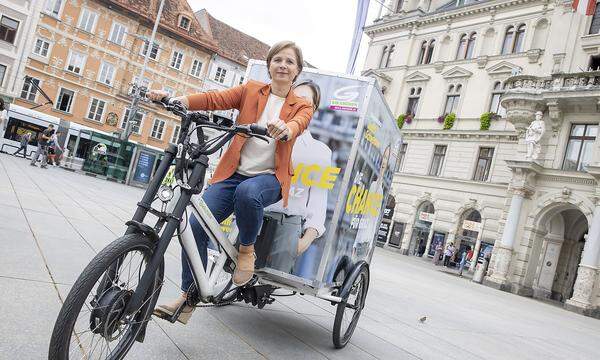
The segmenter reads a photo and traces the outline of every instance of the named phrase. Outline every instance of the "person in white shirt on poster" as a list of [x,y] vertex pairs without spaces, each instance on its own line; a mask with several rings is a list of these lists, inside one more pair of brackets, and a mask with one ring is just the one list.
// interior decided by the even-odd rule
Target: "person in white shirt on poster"
[[[276,218],[279,223],[267,262],[268,267],[288,273],[292,272],[296,275],[309,278],[319,252],[315,246],[311,246],[315,240],[323,235],[325,231],[328,189],[321,186],[314,186],[323,172],[311,172],[308,180],[302,173],[302,167],[315,166],[323,170],[331,166],[332,151],[323,143],[313,138],[308,128],[297,139],[292,154],[292,162],[295,169],[299,168],[300,174],[295,174],[296,178],[291,187],[289,197],[288,206],[284,207],[281,201],[266,208],[268,216]],[[316,110],[320,101],[320,88],[311,80],[301,82],[293,87],[295,94],[311,102]],[[314,249],[307,252],[310,247]]]

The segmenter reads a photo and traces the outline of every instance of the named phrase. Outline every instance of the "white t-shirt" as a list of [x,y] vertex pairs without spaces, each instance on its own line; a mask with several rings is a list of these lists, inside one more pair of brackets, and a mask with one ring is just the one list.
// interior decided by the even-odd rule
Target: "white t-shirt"
[[[252,137],[247,139],[241,151],[240,161],[237,170],[238,173],[247,176],[254,176],[262,174],[274,174],[275,164],[275,154],[276,140],[269,138],[267,143],[263,140]],[[257,123],[260,126],[266,127],[269,120],[279,118],[280,113],[286,98],[276,96],[271,93],[268,98],[266,105]]]
[[[283,200],[264,209],[268,211],[283,213],[287,215],[299,215],[305,220],[304,229],[311,227],[317,231],[319,237],[326,231],[325,225],[327,206],[328,189],[317,186],[307,186],[303,178],[302,174],[295,174],[295,182],[291,184],[289,195],[287,208],[283,208]],[[322,142],[314,139],[307,129],[297,138],[292,151],[292,161],[294,168],[303,163],[304,166],[317,165],[324,170],[331,165],[332,151]],[[309,180],[318,182],[322,172],[312,172]]]

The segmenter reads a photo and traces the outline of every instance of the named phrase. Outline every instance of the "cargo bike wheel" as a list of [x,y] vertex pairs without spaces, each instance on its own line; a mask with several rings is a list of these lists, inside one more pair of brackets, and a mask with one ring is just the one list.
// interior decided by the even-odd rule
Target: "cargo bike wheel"
[[350,271],[346,277],[339,293],[342,300],[337,306],[333,329],[333,342],[335,347],[339,349],[345,347],[349,341],[356,327],[365,303],[370,277],[367,262],[361,261]]

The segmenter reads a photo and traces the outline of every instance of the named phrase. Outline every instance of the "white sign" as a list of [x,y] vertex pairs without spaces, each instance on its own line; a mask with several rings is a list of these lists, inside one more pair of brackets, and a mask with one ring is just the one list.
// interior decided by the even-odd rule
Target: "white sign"
[[481,228],[481,223],[467,220],[464,220],[463,225],[463,229],[472,231],[476,231],[479,232]]
[[419,214],[419,220],[420,220],[428,222],[433,222],[434,216],[435,215],[431,213],[421,212]]

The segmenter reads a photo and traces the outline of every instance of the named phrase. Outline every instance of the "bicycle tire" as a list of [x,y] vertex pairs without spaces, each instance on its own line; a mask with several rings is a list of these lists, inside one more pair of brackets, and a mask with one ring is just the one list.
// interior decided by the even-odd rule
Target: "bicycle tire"
[[[87,298],[94,290],[94,286],[99,283],[94,296],[96,300],[99,290],[104,293],[113,289],[104,289],[107,285],[107,271],[115,271],[115,266],[119,266],[119,259],[126,259],[129,252],[138,251],[143,254],[142,260],[148,261],[152,255],[155,245],[149,238],[142,234],[130,234],[116,239],[97,254],[84,269],[73,285],[60,310],[51,337],[48,359],[53,360],[68,360],[73,332],[81,310],[85,304]],[[156,274],[153,285],[149,289],[142,306],[133,316],[133,321],[116,347],[107,354],[107,359],[121,359],[128,353],[144,325],[150,318],[161,289],[164,272],[164,261],[160,266]],[[76,333],[79,348],[84,351],[84,345]],[[97,308],[93,303],[90,310],[90,317]],[[97,327],[89,331],[93,334]],[[140,267],[139,274],[143,274]],[[121,302],[126,304],[126,299]],[[105,316],[110,316],[111,312]]]
[[[352,287],[348,296],[337,305],[333,329],[333,341],[335,348],[340,349],[346,346],[350,339],[355,329],[361,314],[365,301],[368,289],[369,281],[369,272],[367,267],[363,266],[357,276],[352,281]],[[346,329],[342,330],[343,321],[347,311],[350,308],[354,308],[354,312],[350,321]],[[357,295],[354,301],[350,300],[353,295]]]

